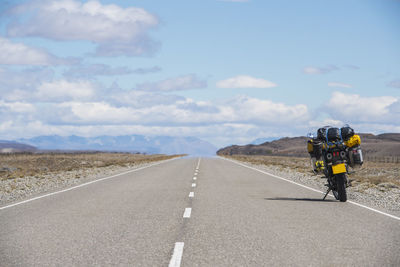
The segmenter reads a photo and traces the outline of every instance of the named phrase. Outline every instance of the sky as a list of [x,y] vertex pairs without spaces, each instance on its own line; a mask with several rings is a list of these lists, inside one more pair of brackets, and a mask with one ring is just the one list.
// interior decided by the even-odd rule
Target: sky
[[358,132],[371,133],[400,132],[400,0],[394,0],[302,0],[298,1],[278,0],[152,0],[88,1],[68,0],[14,1],[0,0],[0,139],[9,140],[46,135],[73,135],[86,136],[143,134],[142,135],[194,136],[210,142],[218,147],[234,144],[245,144],[259,138],[307,135],[325,125],[338,126],[349,124]]

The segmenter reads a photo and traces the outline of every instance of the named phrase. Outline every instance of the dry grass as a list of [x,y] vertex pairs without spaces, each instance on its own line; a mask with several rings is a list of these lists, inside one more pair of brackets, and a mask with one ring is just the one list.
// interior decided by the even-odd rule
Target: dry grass
[[[362,168],[351,171],[349,177],[353,184],[364,183],[372,185],[382,185],[387,184],[390,186],[400,187],[400,163],[384,163],[368,162],[368,161],[363,164]],[[257,156],[235,155],[230,156],[230,158],[255,164],[279,166],[282,170],[285,168],[290,168],[299,172],[308,174],[312,174],[309,158],[276,156]]]
[[135,164],[140,164],[169,159],[180,156],[181,155],[166,156],[168,155],[150,155],[119,153],[49,153],[41,154],[15,154],[0,154],[0,180],[20,178],[27,176],[35,176],[39,177],[44,174],[66,171],[70,171],[82,169],[86,169],[111,166],[129,166]]
[[355,173],[351,174],[350,177],[353,181],[360,183],[368,183],[376,185],[387,183],[393,184],[400,188],[400,163],[382,163],[370,162],[366,161],[363,165],[361,169],[355,171]]

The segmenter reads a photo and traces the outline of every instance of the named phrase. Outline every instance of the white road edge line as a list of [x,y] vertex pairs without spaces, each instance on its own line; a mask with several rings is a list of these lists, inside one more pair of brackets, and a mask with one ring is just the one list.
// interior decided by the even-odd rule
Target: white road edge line
[[193,177],[193,180],[197,180],[197,177]]
[[196,184],[194,183],[192,183],[192,187],[196,187]]
[[190,218],[191,214],[192,208],[185,208],[184,215],[183,213],[183,218]]
[[[220,158],[234,163],[253,170],[266,174],[275,178],[280,179],[285,181],[299,186],[319,193],[324,194],[326,193],[307,186],[301,184],[275,175],[258,169],[253,167],[248,166],[244,164],[228,159],[222,157],[218,157]],[[389,217],[400,221],[400,217],[395,216],[378,210],[361,204],[351,201],[347,201],[348,203],[367,209],[375,212]]]
[[190,198],[193,198],[194,196],[194,192],[190,192],[189,195]]
[[184,246],[184,242],[176,242],[175,245],[172,257],[169,263],[169,267],[180,267],[183,251]]
[[201,158],[199,158],[198,163],[196,168],[199,169],[201,160]]
[[61,193],[73,190],[82,187],[95,183],[105,180],[107,180],[119,176],[144,169],[164,163],[174,160],[178,159],[179,158],[175,158],[168,160],[159,162],[146,166],[131,170],[121,173],[106,177],[95,180],[75,186],[62,190],[51,193],[46,194],[36,197],[22,201],[2,207],[0,207],[0,210],[6,209],[12,207],[26,203],[43,198]]

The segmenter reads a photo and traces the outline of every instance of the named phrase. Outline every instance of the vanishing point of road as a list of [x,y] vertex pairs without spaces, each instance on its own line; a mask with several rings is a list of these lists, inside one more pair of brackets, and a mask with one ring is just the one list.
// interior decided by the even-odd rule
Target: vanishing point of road
[[400,218],[387,216],[350,203],[342,203],[329,199],[321,202],[322,194],[230,161],[219,158],[182,158],[160,163],[134,171],[104,179],[66,191],[45,195],[36,199],[11,206],[0,207],[0,266],[204,266],[355,266],[400,266]]

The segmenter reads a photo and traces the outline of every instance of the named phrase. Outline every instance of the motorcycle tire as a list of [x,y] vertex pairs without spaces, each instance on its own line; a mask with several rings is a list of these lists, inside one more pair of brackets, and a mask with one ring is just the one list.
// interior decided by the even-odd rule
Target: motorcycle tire
[[331,178],[328,178],[328,183],[329,187],[331,190],[336,200],[339,200],[339,197],[336,184],[336,180],[332,181]]
[[337,199],[341,201],[339,202],[345,202],[347,201],[346,184],[346,178],[345,173],[340,174],[336,175],[336,182],[338,197]]

